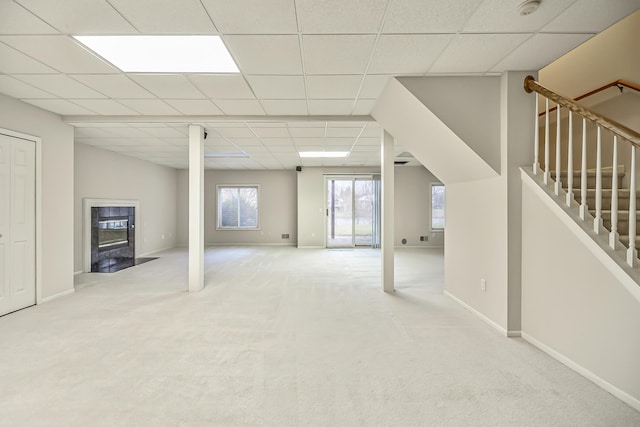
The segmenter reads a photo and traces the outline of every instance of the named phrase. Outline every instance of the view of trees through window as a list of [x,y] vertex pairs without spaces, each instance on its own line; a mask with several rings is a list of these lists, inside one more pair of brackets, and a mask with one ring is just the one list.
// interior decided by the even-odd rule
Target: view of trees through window
[[258,186],[218,186],[218,228],[229,229],[247,229],[258,228]]
[[432,184],[431,191],[431,228],[434,230],[444,230],[445,226],[445,186],[441,184]]

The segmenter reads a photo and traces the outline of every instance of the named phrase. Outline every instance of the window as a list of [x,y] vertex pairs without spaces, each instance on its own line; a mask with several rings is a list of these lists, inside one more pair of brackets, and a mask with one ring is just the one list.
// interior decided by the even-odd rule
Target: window
[[431,189],[431,226],[432,230],[444,230],[445,226],[445,186],[442,184],[432,184]]
[[258,229],[258,208],[259,186],[255,185],[229,186],[218,185],[217,188],[217,228],[228,230],[254,230]]

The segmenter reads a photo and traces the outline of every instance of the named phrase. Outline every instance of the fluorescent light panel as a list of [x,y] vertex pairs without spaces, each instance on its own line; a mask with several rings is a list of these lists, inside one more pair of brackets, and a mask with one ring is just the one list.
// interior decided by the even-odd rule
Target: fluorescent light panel
[[249,158],[249,155],[244,152],[205,152],[204,157],[207,158]]
[[198,72],[221,73],[239,73],[238,68],[219,36],[157,36],[135,35],[133,36],[74,36],[75,39],[117,67],[124,72],[175,72],[194,73]]
[[346,151],[339,151],[341,152],[335,151],[331,152],[323,151],[305,151],[303,152],[299,152],[300,157],[305,158],[344,158],[350,153]]

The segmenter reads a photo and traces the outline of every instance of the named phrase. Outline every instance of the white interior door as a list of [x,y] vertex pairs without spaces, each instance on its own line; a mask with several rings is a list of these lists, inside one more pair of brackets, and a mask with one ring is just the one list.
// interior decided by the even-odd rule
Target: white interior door
[[0,315],[34,305],[36,301],[35,282],[35,142],[0,135]]

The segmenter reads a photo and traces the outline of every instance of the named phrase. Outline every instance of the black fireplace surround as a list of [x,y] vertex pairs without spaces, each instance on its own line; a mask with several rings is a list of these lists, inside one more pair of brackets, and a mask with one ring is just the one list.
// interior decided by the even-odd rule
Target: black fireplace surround
[[91,272],[114,272],[135,265],[135,207],[119,207],[91,207]]

